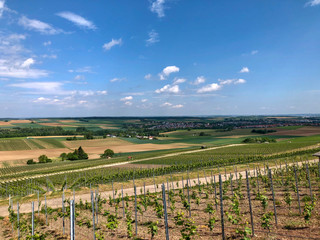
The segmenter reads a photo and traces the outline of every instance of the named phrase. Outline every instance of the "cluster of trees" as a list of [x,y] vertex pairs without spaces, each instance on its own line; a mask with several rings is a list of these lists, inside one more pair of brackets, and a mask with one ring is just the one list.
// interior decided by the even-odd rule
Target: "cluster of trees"
[[247,138],[242,141],[244,143],[265,143],[267,142],[272,143],[276,142],[276,139],[267,137],[259,137],[255,138]]
[[110,149],[106,149],[103,154],[100,155],[102,159],[103,158],[109,158],[113,157],[115,153],[114,152],[114,151]]
[[64,162],[64,160],[70,160],[72,160],[70,161],[79,160],[83,160],[88,159],[88,154],[83,150],[81,146],[77,149],[73,151],[75,152],[66,153],[62,153],[60,156]]
[[277,130],[271,129],[267,130],[269,129],[254,129],[251,131],[252,133],[265,134],[270,133],[277,132]]
[[[45,155],[42,155],[38,157],[38,163],[49,163],[53,161]],[[28,165],[35,164],[37,163],[32,159],[28,160],[27,163]]]

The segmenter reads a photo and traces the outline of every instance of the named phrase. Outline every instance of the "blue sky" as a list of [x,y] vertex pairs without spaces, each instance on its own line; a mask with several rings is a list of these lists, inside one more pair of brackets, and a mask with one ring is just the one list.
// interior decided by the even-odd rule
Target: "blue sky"
[[177,115],[219,115],[320,113],[320,0],[197,0],[98,0],[56,1],[34,0],[27,1],[15,0],[0,0],[0,117],[66,117],[89,116],[154,116]]

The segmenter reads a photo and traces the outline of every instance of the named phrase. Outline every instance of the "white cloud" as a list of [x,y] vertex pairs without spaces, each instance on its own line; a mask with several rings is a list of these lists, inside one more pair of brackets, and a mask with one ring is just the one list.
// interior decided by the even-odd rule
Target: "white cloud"
[[67,72],[74,73],[72,72],[83,73],[93,73],[92,68],[91,66],[86,66],[81,68],[79,68],[74,70],[74,69],[67,70],[69,71]]
[[28,59],[24,61],[21,65],[22,68],[28,68],[35,63],[34,59],[32,58],[28,58]]
[[53,59],[57,59],[57,55],[53,54],[49,55],[45,54],[41,56],[42,58]]
[[9,66],[4,63],[0,61],[0,77],[19,78],[37,78],[44,77],[48,76],[48,72],[44,70],[36,69],[24,68],[13,66]]
[[246,83],[246,80],[242,79],[229,79],[223,80],[219,79],[218,82],[219,80],[220,85],[224,85],[237,84],[241,84]]
[[166,66],[160,74],[159,73],[160,80],[164,80],[172,73],[178,72],[180,71],[179,67],[175,66],[167,66],[167,68]]
[[120,82],[126,79],[124,78],[114,78],[109,81],[111,82]]
[[146,41],[146,45],[149,46],[154,44],[155,43],[160,41],[159,38],[159,34],[154,30],[153,30],[148,33],[149,38]]
[[240,71],[240,73],[248,73],[251,71],[247,68],[249,67],[243,67]]
[[104,44],[103,47],[106,51],[110,50],[111,48],[117,45],[121,45],[122,44],[122,40],[121,38],[119,39],[113,39],[109,42]]
[[152,75],[150,74],[148,74],[143,77],[147,80],[151,79]]
[[184,107],[185,106],[181,104],[173,105],[173,104],[169,102],[166,102],[160,105],[162,107],[167,107],[175,109]]
[[77,102],[81,105],[84,104],[87,104],[89,102],[85,100],[81,100]]
[[83,75],[76,75],[74,78],[74,80],[85,80],[85,76]]
[[320,5],[320,0],[311,0],[305,4],[307,5],[305,6],[315,6]]
[[177,104],[179,105],[173,105],[172,108],[180,108],[185,107],[181,104]]
[[142,99],[141,102],[144,103],[148,101],[147,99]]
[[4,0],[0,0],[0,19],[2,17],[5,7],[5,1]]
[[107,95],[107,91],[105,90],[101,91],[97,91],[97,94],[100,95]]
[[174,85],[180,84],[186,82],[186,79],[182,78],[175,78],[173,82],[173,86]]
[[157,93],[175,93],[175,94],[180,92],[179,86],[178,85],[174,85],[172,86],[168,84],[169,85],[166,85],[163,87],[154,91]]
[[164,11],[164,5],[166,0],[155,0],[153,1],[152,2],[150,8],[151,12],[156,13],[158,16],[160,18],[165,16]]
[[61,30],[57,29],[56,29],[49,24],[35,19],[30,19],[24,16],[19,19],[19,24],[23,26],[25,28],[29,30],[34,30],[39,32],[43,34],[52,35],[57,34],[61,32]]
[[207,85],[197,90],[198,93],[203,93],[217,91],[221,89],[221,86],[220,85],[216,83],[212,83],[212,84]]
[[172,104],[168,102],[166,102],[161,105],[159,106],[164,107],[168,107],[172,106]]
[[52,44],[52,42],[50,41],[45,41],[47,42],[43,42],[44,47],[45,46],[48,46]]
[[236,84],[242,84],[246,83],[246,80],[242,79],[238,79],[233,83]]
[[96,29],[96,27],[93,22],[90,21],[86,19],[81,16],[71,12],[61,12],[56,14],[61,17],[70,21],[76,25],[80,27],[83,27],[88,29],[92,29],[92,30]]
[[127,101],[126,100],[125,105],[130,106],[134,103],[131,103],[133,102]]
[[201,76],[197,77],[197,78],[193,83],[193,85],[198,85],[204,83],[205,83],[206,79],[204,76]]
[[254,55],[258,53],[258,50],[253,50],[252,52],[251,50],[251,55]]
[[8,86],[21,88],[28,89],[32,89],[37,90],[40,92],[48,93],[52,93],[56,92],[58,94],[60,90],[61,92],[61,86],[64,84],[60,82],[22,82],[24,83],[19,83],[11,84]]
[[126,96],[128,97],[121,98],[120,101],[128,101],[133,99],[133,97],[131,96]]

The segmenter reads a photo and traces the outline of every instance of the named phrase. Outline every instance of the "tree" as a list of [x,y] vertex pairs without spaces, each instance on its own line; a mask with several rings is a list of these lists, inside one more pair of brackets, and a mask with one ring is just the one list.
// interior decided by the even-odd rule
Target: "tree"
[[106,149],[102,155],[101,154],[101,158],[113,157],[115,153],[114,152],[114,151],[110,149]]
[[29,159],[27,162],[28,165],[35,164],[37,163],[32,160],[34,159]]
[[80,146],[77,151],[78,156],[79,160],[84,159],[88,159],[88,156],[84,151],[81,146]]
[[66,153],[62,153],[60,156],[62,160],[63,161],[67,159],[67,154]]
[[52,162],[51,158],[50,160],[46,155],[41,155],[41,157],[40,155],[38,159],[39,163],[43,163]]
[[66,156],[68,160],[79,160],[78,155],[73,152],[74,153],[68,153],[67,156]]

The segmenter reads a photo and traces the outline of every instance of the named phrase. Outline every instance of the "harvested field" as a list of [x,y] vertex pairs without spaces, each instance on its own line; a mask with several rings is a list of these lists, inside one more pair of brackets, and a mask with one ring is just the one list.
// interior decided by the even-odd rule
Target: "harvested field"
[[59,122],[64,123],[74,123],[79,121],[76,120],[59,120]]
[[61,138],[74,137],[74,136],[78,138],[85,137],[82,135],[65,135],[61,136],[57,135],[58,136],[31,136],[27,138],[31,139],[35,139],[50,138]]
[[0,126],[12,126],[11,123],[2,121],[0,121]]
[[[138,144],[126,143],[126,145],[112,145],[108,144],[97,147],[86,147],[82,146],[84,150],[88,153],[89,159],[95,159],[100,158],[100,154],[102,154],[107,148],[111,148],[114,152],[119,153],[119,152],[123,153],[130,152],[141,152],[145,151],[162,150],[170,149],[185,148],[193,145],[185,144]],[[50,158],[56,158],[60,156],[60,154],[64,152],[67,153],[73,151],[71,150],[77,148],[82,145],[75,145],[71,148],[41,149],[27,150],[5,151],[0,151],[0,162],[13,162],[17,160],[21,160],[36,159],[41,155],[45,154]],[[81,142],[80,140],[75,142]],[[27,147],[29,146],[24,143]]]
[[277,132],[267,134],[265,135],[276,136],[281,136],[279,135],[286,136],[308,136],[319,135],[320,133],[320,127],[304,127],[293,130],[279,129],[277,129]]
[[119,138],[105,138],[107,139],[102,139],[84,140],[68,141],[64,141],[65,146],[69,147],[70,148],[76,148],[80,146],[85,147],[99,147],[104,146],[102,147],[115,146],[121,146],[132,145],[133,143],[128,142]]
[[11,124],[20,123],[31,123],[31,121],[29,120],[11,120],[10,122]]
[[78,127],[74,125],[67,125],[59,123],[38,123],[39,125],[53,127]]

